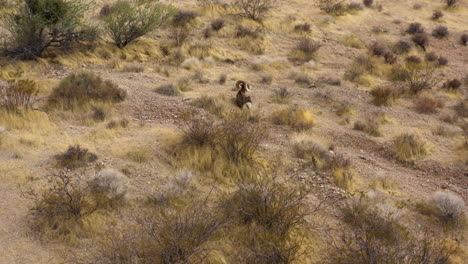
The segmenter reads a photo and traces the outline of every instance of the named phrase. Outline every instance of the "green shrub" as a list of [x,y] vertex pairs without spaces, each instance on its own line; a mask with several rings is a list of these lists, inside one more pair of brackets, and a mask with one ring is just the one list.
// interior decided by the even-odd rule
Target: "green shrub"
[[69,48],[72,43],[78,40],[85,38],[93,29],[83,23],[83,18],[92,6],[85,4],[80,0],[73,0],[69,1],[61,0],[25,0],[20,2],[15,11],[7,14],[6,19],[7,29],[12,36],[10,44],[9,42],[5,51],[7,55],[20,59],[33,59],[42,55],[45,49],[49,47]]
[[48,100],[49,105],[54,106],[61,106],[68,110],[94,102],[117,103],[126,99],[126,91],[120,88],[110,81],[105,81],[95,74],[88,72],[82,72],[80,73],[74,73],[68,76],[60,82],[58,86],[53,90]]
[[174,12],[172,7],[164,5],[158,1],[132,0],[131,2],[123,1],[119,1],[112,6],[113,12],[104,18],[105,25],[106,29],[117,46],[121,49],[133,41],[141,37],[158,28],[169,21]]

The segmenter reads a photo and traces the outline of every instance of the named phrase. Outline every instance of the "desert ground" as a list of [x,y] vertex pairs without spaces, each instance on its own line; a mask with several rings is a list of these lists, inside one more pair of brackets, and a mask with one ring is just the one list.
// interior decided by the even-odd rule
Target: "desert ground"
[[[468,1],[460,0],[456,6],[448,8],[444,0],[409,0],[375,1],[369,6],[356,0],[360,7],[343,7],[343,13],[328,12],[311,0],[278,0],[258,22],[244,15],[241,8],[231,5],[234,1],[162,1],[173,8],[173,16],[160,26],[122,48],[117,47],[106,28],[106,16],[112,16],[114,1],[97,0],[83,18],[89,24],[99,29],[99,37],[92,41],[80,41],[66,48],[49,47],[32,60],[3,55],[0,62],[1,96],[19,80],[32,80],[37,90],[30,104],[12,110],[0,99],[0,263],[410,263],[467,263],[468,144],[468,46],[461,39],[468,31]],[[124,92],[126,97],[117,103],[89,97],[69,107],[53,103],[54,91],[72,74],[90,73]],[[245,80],[251,88],[251,108],[235,106],[238,80]],[[13,39],[5,18],[21,3],[7,1],[2,7],[2,38],[7,43]],[[106,172],[121,180],[105,185],[109,192],[121,192],[117,202],[107,193],[96,195],[97,182]],[[410,257],[417,251],[405,252],[427,241],[428,259]],[[427,33],[409,32],[410,23],[420,23]],[[69,157],[70,147],[77,145],[84,154]],[[426,80],[424,89],[412,91],[413,83]],[[400,72],[414,70],[415,78],[395,76]],[[427,41],[420,46],[413,38],[426,33]],[[432,31],[441,26],[448,28],[448,34],[438,35]],[[272,211],[261,206],[250,211],[247,207],[263,201]],[[278,235],[282,221],[291,221],[287,230]],[[410,46],[402,52],[396,43],[403,40]],[[406,233],[392,240],[387,237],[404,229]],[[362,247],[370,244],[375,252],[366,254]],[[233,148],[241,153],[238,159],[227,152]],[[200,235],[201,221],[211,230]],[[70,176],[70,185],[64,188],[63,175]],[[433,19],[435,10],[443,11],[443,17]],[[403,257],[392,255],[393,250],[409,254]],[[179,250],[178,257],[169,256],[175,247]],[[378,89],[387,89],[391,95],[381,95]],[[200,137],[210,143],[192,143]],[[258,194],[260,200],[243,196]],[[445,205],[454,212],[444,214]],[[377,223],[388,223],[381,231]]]

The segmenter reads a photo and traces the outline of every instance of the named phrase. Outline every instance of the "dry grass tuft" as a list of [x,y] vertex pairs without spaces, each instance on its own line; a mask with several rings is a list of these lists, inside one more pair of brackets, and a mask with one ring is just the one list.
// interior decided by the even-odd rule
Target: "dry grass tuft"
[[315,125],[316,121],[314,116],[311,111],[303,108],[297,107],[290,107],[285,109],[274,112],[272,116],[273,123],[280,125],[287,125],[297,130],[307,130],[311,128]]
[[388,106],[394,104],[397,99],[401,96],[401,89],[391,87],[387,86],[385,87],[379,86],[381,87],[374,88],[371,92],[372,97],[373,95],[372,103],[378,106]]
[[426,143],[418,136],[413,134],[409,134],[405,133],[398,136],[393,140],[393,150],[395,158],[401,162],[407,164],[412,164],[419,159],[424,157],[428,155],[429,153],[428,147]]
[[380,130],[380,125],[378,121],[374,118],[368,118],[364,121],[356,121],[354,124],[354,130],[362,131],[370,135],[375,137],[379,137],[383,135],[382,134]]

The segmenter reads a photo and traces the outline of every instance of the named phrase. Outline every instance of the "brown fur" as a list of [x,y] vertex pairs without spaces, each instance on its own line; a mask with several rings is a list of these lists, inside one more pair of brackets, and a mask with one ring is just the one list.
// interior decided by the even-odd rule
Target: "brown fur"
[[246,105],[249,109],[250,108],[252,101],[250,95],[250,86],[244,81],[238,81],[236,84],[236,88],[239,90],[236,97],[236,105],[241,108],[245,107]]

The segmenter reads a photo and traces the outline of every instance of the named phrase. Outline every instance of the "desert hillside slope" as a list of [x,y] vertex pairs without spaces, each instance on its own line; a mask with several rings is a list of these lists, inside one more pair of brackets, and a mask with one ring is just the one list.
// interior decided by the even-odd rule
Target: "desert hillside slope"
[[[232,0],[128,1],[100,0],[90,3],[85,0],[0,0],[0,33],[4,43],[0,51],[0,263],[48,263],[370,263],[466,263],[468,223],[468,0],[373,0]],[[240,79],[246,82],[251,102],[241,108],[236,105]]]

